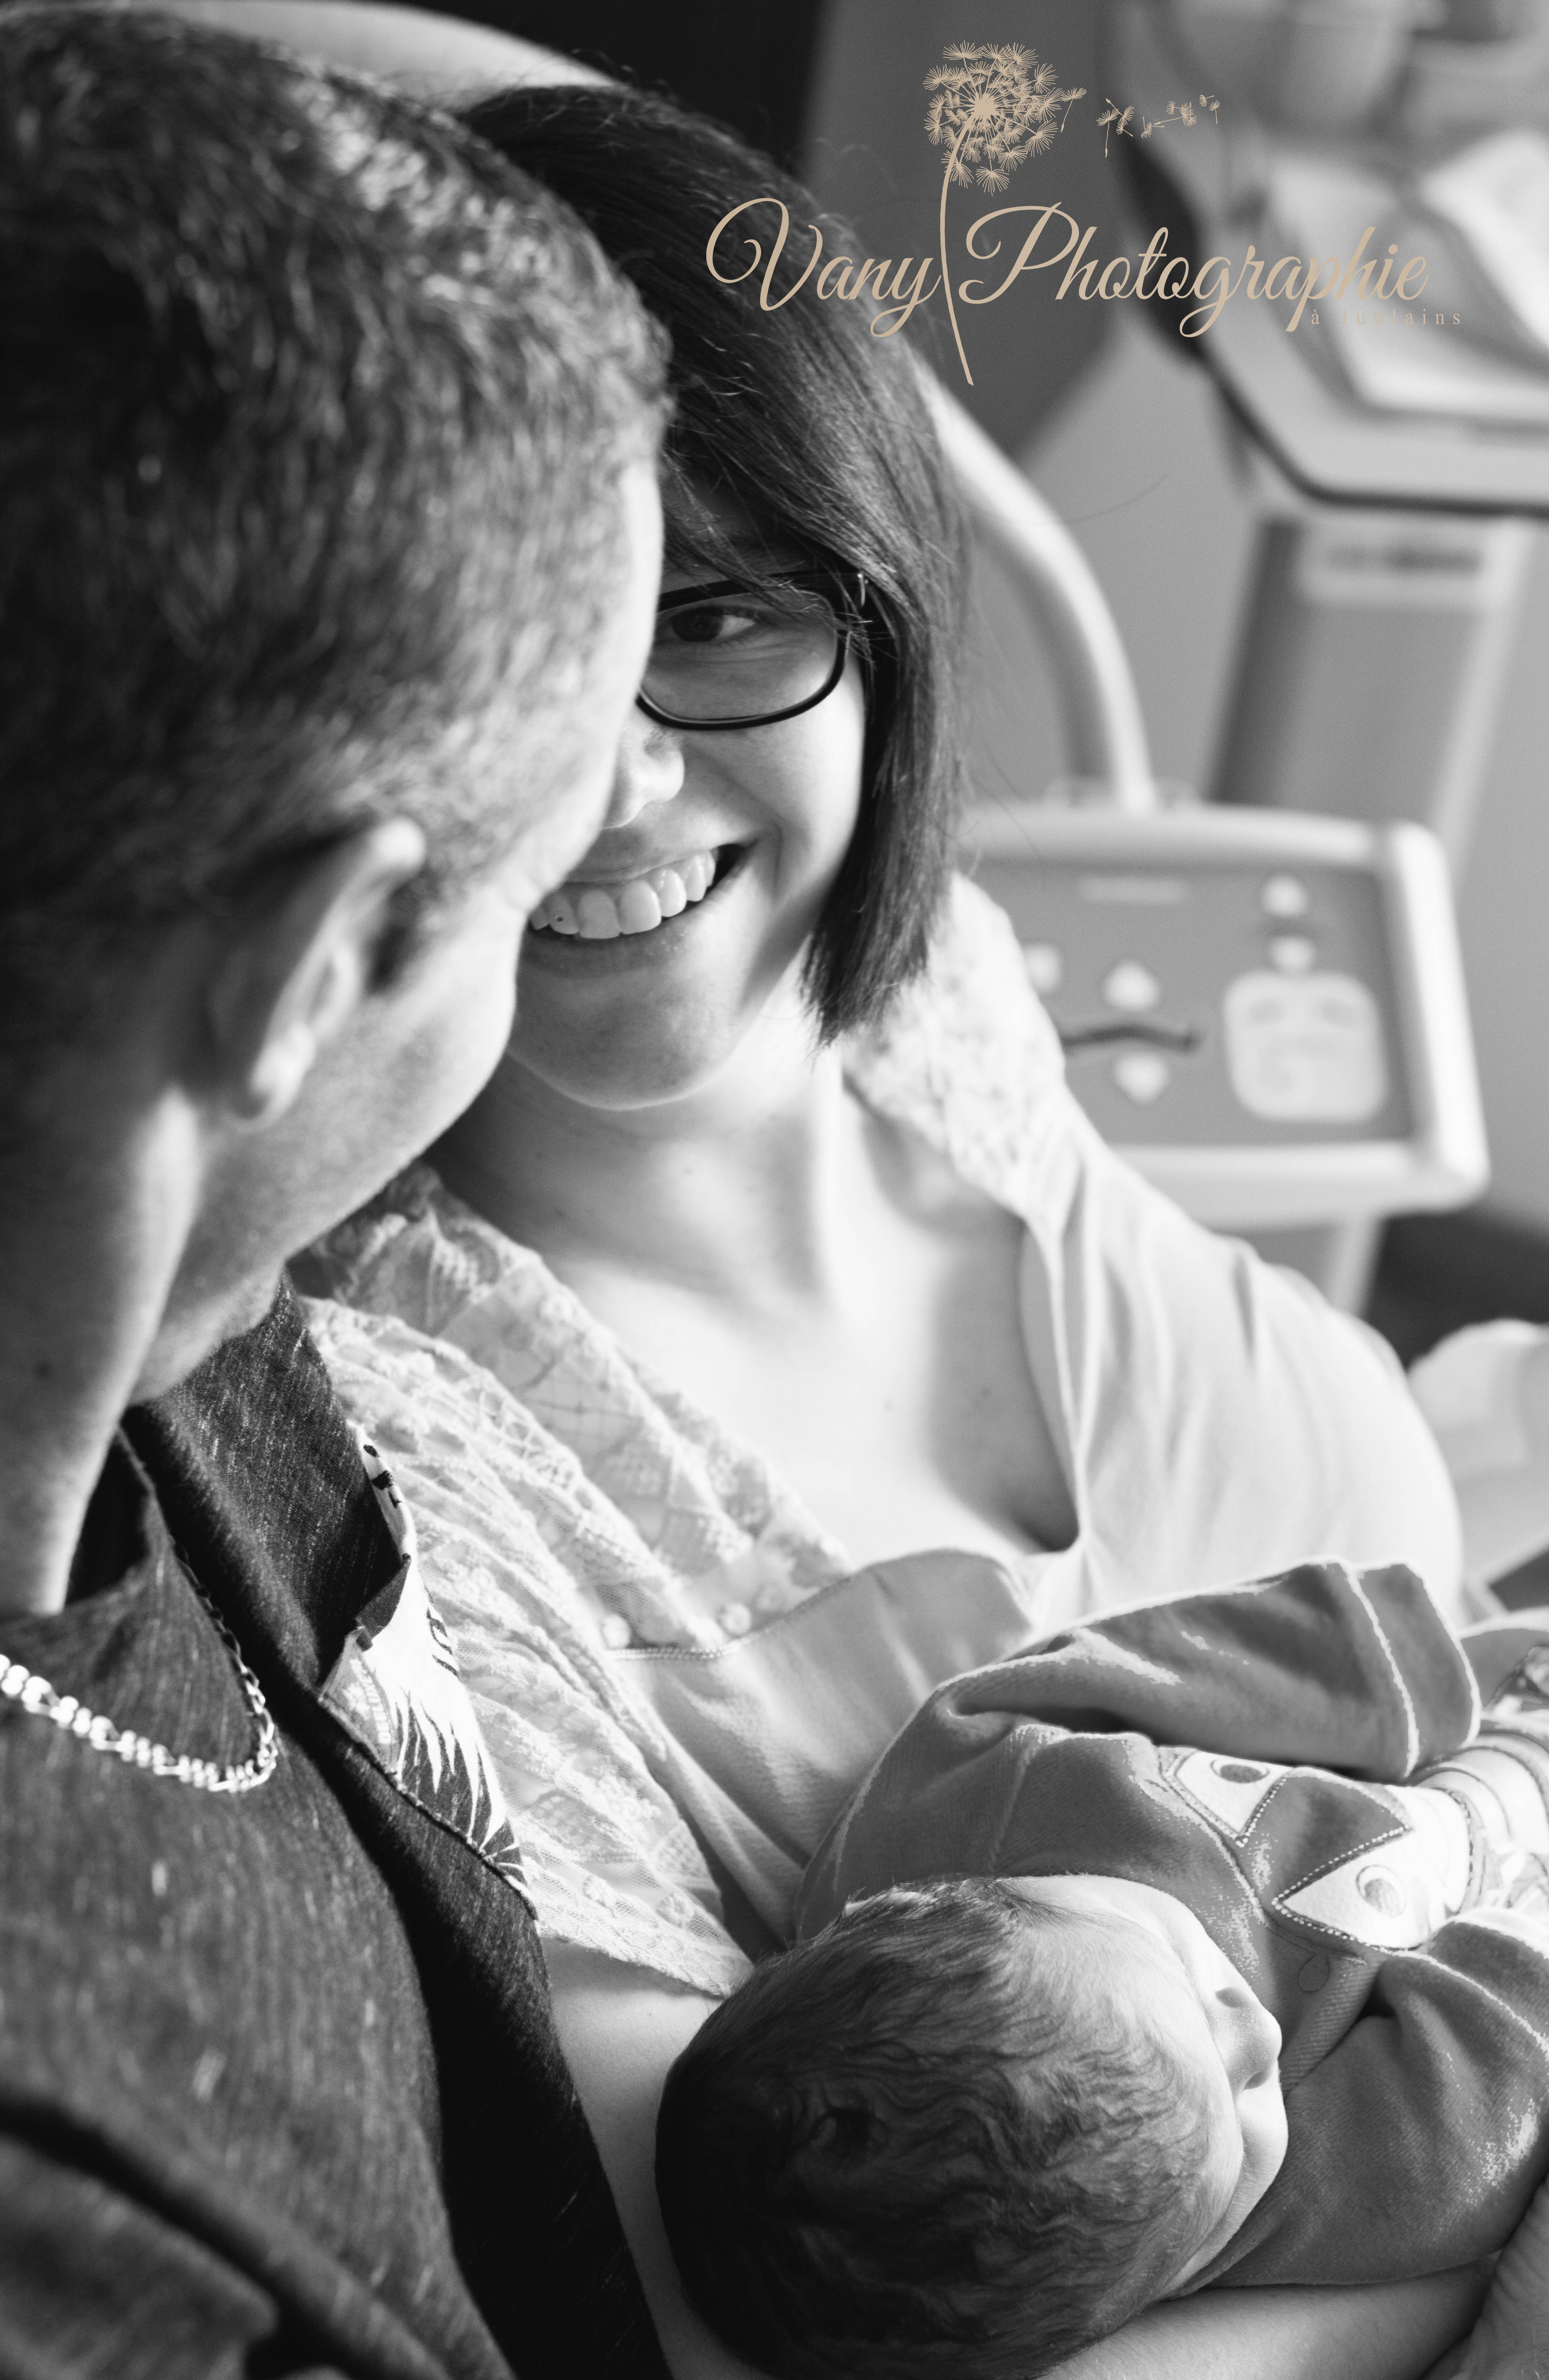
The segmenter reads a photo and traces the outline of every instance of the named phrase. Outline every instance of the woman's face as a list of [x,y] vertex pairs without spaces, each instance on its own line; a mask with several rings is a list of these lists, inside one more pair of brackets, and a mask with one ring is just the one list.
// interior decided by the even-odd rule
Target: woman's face
[[[582,926],[567,933],[538,921],[524,935],[511,1056],[555,1089],[589,1107],[644,1108],[691,1094],[725,1068],[777,994],[795,1010],[797,965],[849,844],[859,811],[865,720],[861,669],[852,655],[835,689],[812,710],[766,726],[709,731],[665,727],[637,709],[626,728],[604,829],[561,889],[563,917]],[[664,596],[707,575],[667,571]],[[746,527],[720,506],[715,509],[735,536]],[[776,568],[799,558],[775,552]]]

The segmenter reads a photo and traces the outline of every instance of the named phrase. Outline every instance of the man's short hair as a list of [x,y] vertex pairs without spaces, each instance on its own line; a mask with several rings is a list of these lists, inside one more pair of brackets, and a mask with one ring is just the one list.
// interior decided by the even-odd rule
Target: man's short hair
[[0,14],[0,261],[6,358],[0,387],[0,1058],[28,1038],[46,1051],[83,1026],[83,988],[104,989],[156,920],[223,904],[269,866],[390,813],[422,824],[432,863],[404,917],[490,864],[543,807],[566,766],[594,651],[625,563],[616,481],[660,431],[663,341],[566,206],[456,124],[382,88],[236,37],[130,11],[26,5]]
[[706,2022],[670,2071],[657,2123],[656,2180],[667,2234],[689,2299],[730,2347],[781,2380],[1030,2380],[1128,2320],[1175,2282],[1216,2212],[1203,2151],[1209,2113],[1197,2082],[1133,2012],[1090,1987],[1090,1964],[1063,1955],[1062,1938],[1083,1922],[1060,1907],[1030,1904],[994,1880],[945,1879],[857,1900],[818,1935],[764,1963]]

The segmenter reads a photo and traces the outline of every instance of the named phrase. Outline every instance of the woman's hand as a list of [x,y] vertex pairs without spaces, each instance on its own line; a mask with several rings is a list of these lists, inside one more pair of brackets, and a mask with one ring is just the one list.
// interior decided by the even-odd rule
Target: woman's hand
[[1538,2192],[1499,2260],[1480,2318],[1468,2337],[1435,2366],[1428,2380],[1549,2380],[1549,2185],[1547,2181]]

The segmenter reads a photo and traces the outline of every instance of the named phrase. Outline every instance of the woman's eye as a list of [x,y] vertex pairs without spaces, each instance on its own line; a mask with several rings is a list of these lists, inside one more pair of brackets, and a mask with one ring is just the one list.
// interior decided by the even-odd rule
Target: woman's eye
[[657,625],[657,642],[665,646],[725,647],[744,640],[770,624],[764,608],[742,602],[726,601],[692,605],[660,616]]

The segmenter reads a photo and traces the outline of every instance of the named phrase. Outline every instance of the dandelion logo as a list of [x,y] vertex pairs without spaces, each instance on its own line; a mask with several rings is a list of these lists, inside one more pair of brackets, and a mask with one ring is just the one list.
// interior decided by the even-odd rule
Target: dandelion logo
[[924,129],[934,146],[948,146],[940,199],[940,241],[948,309],[959,357],[969,384],[973,385],[957,319],[950,273],[946,272],[946,193],[953,183],[996,194],[1005,190],[1017,165],[1049,150],[1073,103],[1086,94],[1083,89],[1058,89],[1056,71],[1025,45],[982,45],[960,42],[946,45],[942,62],[925,76],[925,88],[931,94]]

